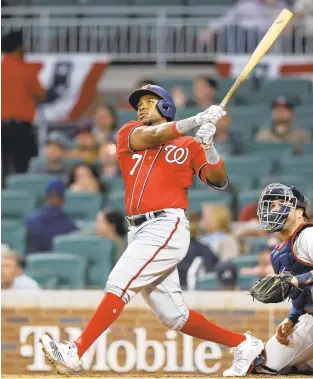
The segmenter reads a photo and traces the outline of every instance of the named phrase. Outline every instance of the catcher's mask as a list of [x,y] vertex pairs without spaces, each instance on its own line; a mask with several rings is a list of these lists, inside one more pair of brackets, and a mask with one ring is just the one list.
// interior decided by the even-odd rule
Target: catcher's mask
[[[304,209],[304,217],[307,218],[305,211],[308,201],[304,195],[294,187],[278,183],[274,183],[269,185],[262,191],[258,205],[257,213],[260,224],[260,228],[271,233],[279,231],[283,228],[289,214],[292,209],[300,208]],[[274,200],[280,200],[280,209],[272,210]]]

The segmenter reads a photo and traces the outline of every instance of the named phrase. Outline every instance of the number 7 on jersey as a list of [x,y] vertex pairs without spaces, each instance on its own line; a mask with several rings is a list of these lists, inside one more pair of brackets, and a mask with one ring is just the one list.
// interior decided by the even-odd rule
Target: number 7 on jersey
[[132,159],[136,159],[138,161],[136,161],[134,166],[130,172],[130,175],[133,175],[136,169],[142,158],[142,155],[137,154],[133,154],[132,157]]

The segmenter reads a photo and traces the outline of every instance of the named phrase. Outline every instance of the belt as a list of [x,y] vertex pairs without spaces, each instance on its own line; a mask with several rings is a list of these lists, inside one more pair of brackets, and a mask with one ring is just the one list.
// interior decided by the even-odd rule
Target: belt
[[125,217],[128,222],[130,226],[138,226],[147,221],[152,219],[161,217],[167,213],[163,210],[159,210],[161,211],[148,212],[145,214],[138,215],[130,217]]

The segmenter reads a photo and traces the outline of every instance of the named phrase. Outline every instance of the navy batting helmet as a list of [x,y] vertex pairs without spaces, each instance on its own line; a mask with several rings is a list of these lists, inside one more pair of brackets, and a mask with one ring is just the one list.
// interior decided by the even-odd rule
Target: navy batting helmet
[[176,112],[176,107],[169,93],[163,88],[156,85],[151,85],[149,84],[144,86],[140,89],[135,91],[131,94],[129,98],[129,102],[134,109],[138,111],[138,104],[141,97],[150,93],[156,95],[160,97],[160,99],[157,104],[158,109],[161,114],[169,121],[174,120]]
[[[272,232],[280,231],[284,226],[289,214],[292,209],[301,208],[304,210],[304,217],[307,217],[305,212],[308,202],[307,198],[298,190],[294,186],[290,186],[278,183],[274,183],[269,185],[262,191],[258,205],[258,210],[257,212],[260,224],[260,228]],[[272,205],[274,200],[279,200],[281,204],[279,210],[272,210]]]

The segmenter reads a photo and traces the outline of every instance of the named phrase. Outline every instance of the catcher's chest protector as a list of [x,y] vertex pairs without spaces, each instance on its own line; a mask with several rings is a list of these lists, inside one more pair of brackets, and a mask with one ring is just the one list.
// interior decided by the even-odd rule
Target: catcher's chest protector
[[[299,261],[295,260],[295,253],[292,252],[292,248],[295,241],[300,232],[307,227],[313,227],[313,223],[303,223],[300,227],[289,239],[288,241],[281,244],[273,250],[271,256],[271,260],[273,268],[276,274],[279,274],[283,270],[291,272],[293,275],[297,275],[309,272],[312,268]],[[300,292],[298,296],[293,299],[293,304],[297,307],[303,307],[307,308],[308,313],[311,313],[312,304],[311,291],[313,289],[306,285],[306,291]]]

